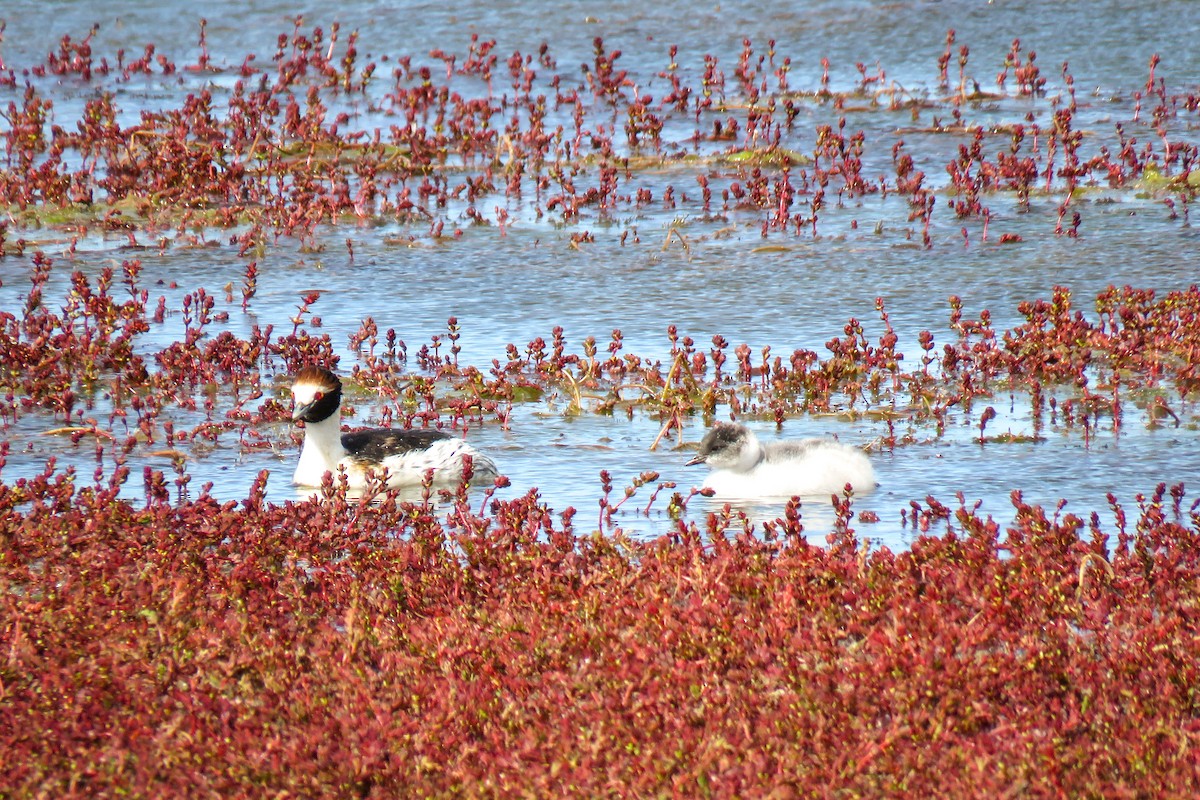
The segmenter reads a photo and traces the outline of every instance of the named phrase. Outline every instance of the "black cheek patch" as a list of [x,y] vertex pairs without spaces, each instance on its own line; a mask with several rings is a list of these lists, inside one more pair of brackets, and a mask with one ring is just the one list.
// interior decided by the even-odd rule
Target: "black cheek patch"
[[340,404],[341,394],[341,388],[331,392],[317,393],[304,415],[300,417],[301,421],[314,423],[322,421],[336,413]]

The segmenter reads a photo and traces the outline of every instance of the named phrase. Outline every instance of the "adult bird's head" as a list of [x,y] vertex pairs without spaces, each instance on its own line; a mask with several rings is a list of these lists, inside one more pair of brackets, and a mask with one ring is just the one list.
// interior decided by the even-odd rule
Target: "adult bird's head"
[[338,377],[330,371],[320,367],[310,366],[302,369],[296,374],[292,388],[294,406],[292,418],[294,422],[318,423],[325,420],[338,412],[342,395],[342,384]]

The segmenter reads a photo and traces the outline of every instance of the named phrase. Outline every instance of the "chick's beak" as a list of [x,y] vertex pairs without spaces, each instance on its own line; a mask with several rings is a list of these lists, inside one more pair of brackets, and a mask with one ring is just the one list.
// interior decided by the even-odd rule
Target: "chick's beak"
[[685,466],[690,466],[705,463],[706,460],[704,456],[700,455],[696,455],[690,459],[686,463],[685,461]]

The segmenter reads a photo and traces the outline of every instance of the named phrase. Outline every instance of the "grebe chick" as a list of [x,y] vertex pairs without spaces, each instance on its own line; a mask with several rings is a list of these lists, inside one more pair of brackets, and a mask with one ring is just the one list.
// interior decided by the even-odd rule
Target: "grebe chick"
[[293,421],[305,423],[305,438],[292,483],[302,486],[319,486],[326,472],[333,473],[336,481],[339,469],[345,471],[350,489],[361,489],[366,485],[368,474],[386,470],[388,488],[420,486],[431,468],[435,484],[457,484],[461,482],[465,456],[471,456],[473,476],[470,483],[477,485],[490,483],[499,473],[491,458],[479,452],[462,440],[442,431],[422,429],[374,429],[342,433],[339,413],[342,396],[342,383],[333,372],[309,365],[296,374],[292,388],[294,404]]
[[713,489],[717,496],[741,498],[806,496],[829,496],[841,493],[848,482],[857,495],[869,492],[876,487],[875,473],[866,455],[862,450],[825,438],[811,438],[762,444],[751,430],[740,424],[719,422],[703,437],[696,455],[686,465],[705,463],[714,469],[704,481],[704,487]]

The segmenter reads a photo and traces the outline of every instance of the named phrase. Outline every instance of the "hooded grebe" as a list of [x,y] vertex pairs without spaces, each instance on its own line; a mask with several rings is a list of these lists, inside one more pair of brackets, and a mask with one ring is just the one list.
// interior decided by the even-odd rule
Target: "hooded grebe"
[[762,444],[751,430],[740,424],[719,422],[703,438],[696,456],[688,461],[687,465],[705,463],[714,469],[704,482],[704,487],[713,489],[717,496],[741,498],[807,496],[828,496],[841,493],[848,482],[857,495],[869,492],[876,487],[875,473],[864,451],[830,439],[811,438]]
[[461,483],[465,456],[471,456],[473,474],[470,483],[477,485],[491,483],[498,474],[495,463],[462,440],[438,430],[375,429],[342,433],[339,413],[342,396],[342,383],[335,374],[323,368],[310,366],[300,370],[295,377],[292,389],[294,402],[293,421],[305,423],[305,439],[292,483],[303,486],[319,486],[326,472],[332,472],[336,481],[339,469],[345,471],[350,489],[362,489],[366,484],[368,474],[386,471],[388,487],[395,488],[420,486],[428,470],[433,469],[433,481],[438,484]]

